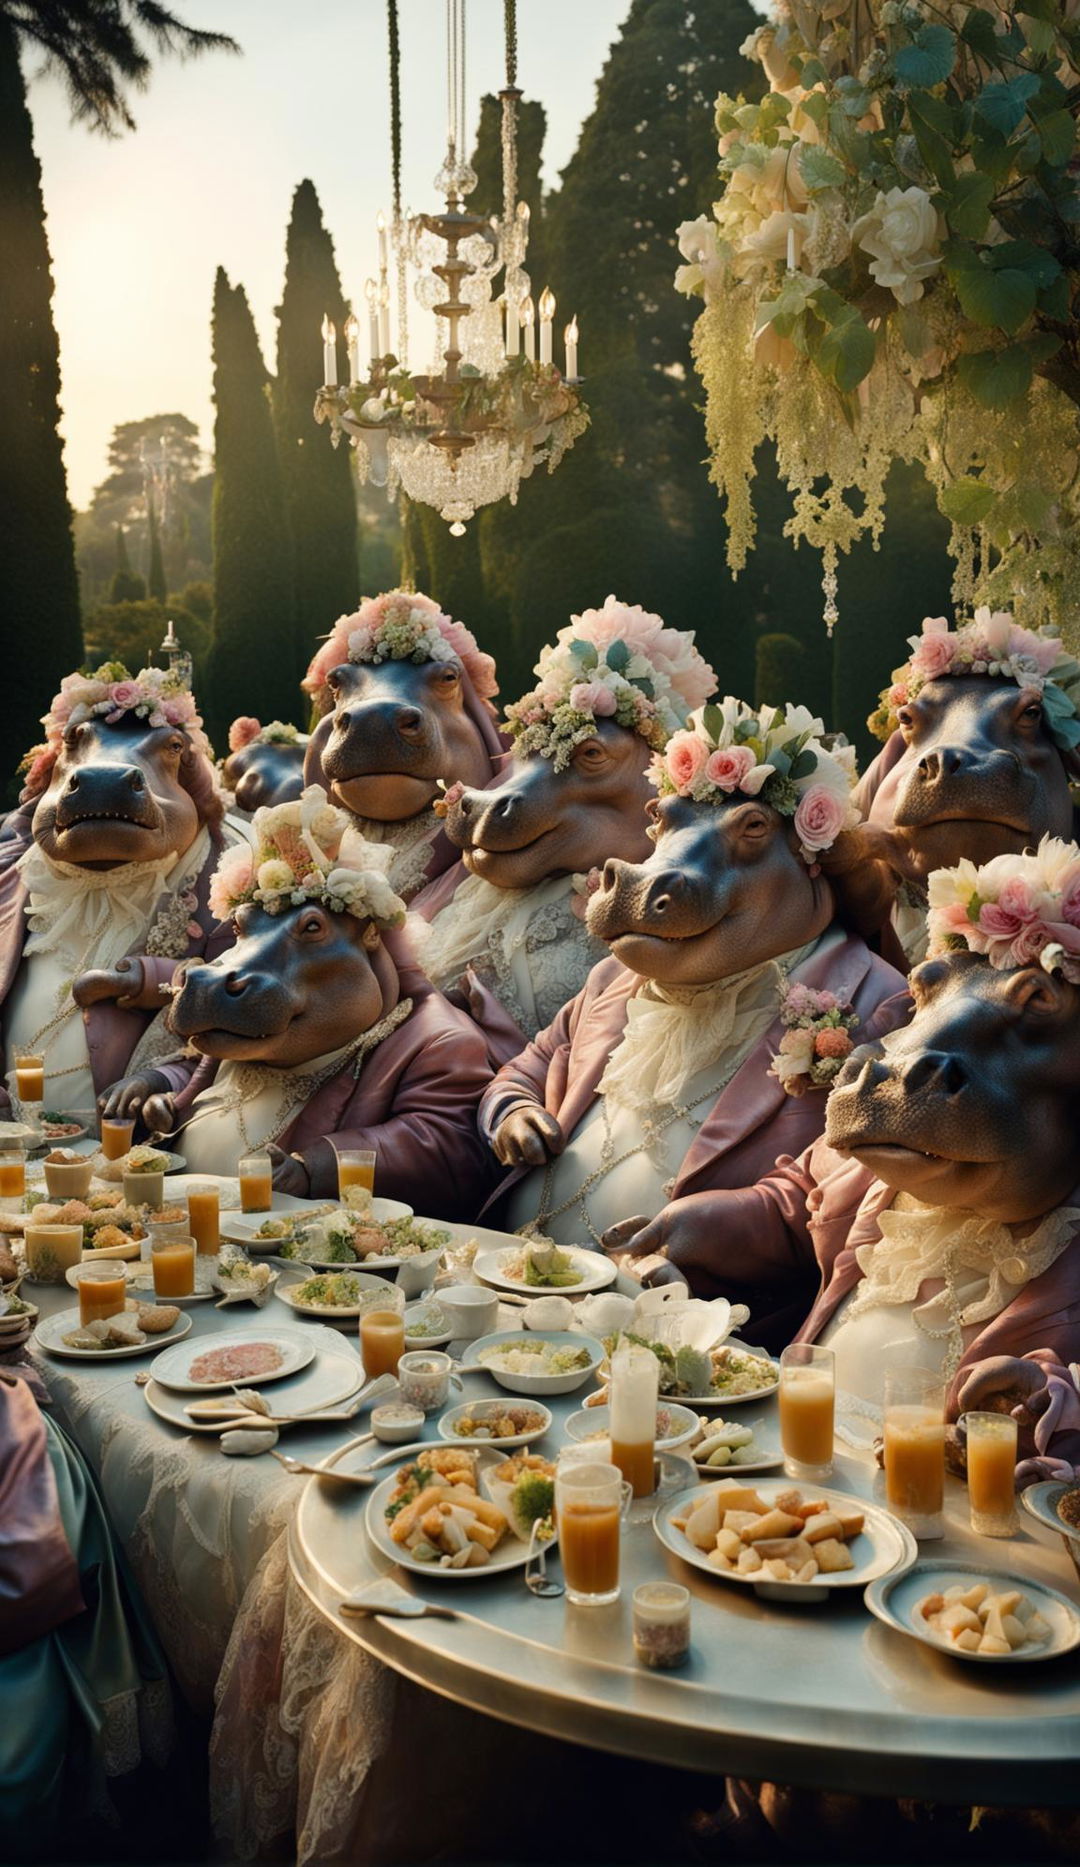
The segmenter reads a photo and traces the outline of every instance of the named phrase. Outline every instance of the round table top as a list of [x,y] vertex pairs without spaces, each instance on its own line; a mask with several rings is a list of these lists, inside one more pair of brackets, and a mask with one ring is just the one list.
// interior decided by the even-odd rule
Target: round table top
[[[583,1608],[527,1592],[520,1571],[489,1580],[429,1581],[401,1571],[376,1552],[363,1524],[368,1495],[311,1479],[290,1532],[293,1575],[315,1605],[347,1637],[420,1684],[481,1712],[585,1745],[676,1766],[829,1789],[961,1802],[1073,1804],[1080,1751],[1080,1675],[1074,1654],[1055,1661],[992,1667],[963,1663],[884,1626],[870,1615],[858,1590],[817,1603],[784,1604],[701,1573],[661,1547],[649,1519],[631,1521],[623,1531],[621,1599],[608,1608]],[[1080,1600],[1077,1576],[1063,1542],[1028,1520],[1008,1541],[977,1538],[968,1530],[966,1491],[952,1479],[947,1486],[945,1539],[922,1547],[927,1556],[961,1558],[983,1573],[1011,1568]],[[693,1598],[691,1659],[677,1672],[653,1673],[634,1662],[629,1599],[638,1583],[666,1576],[687,1585]],[[339,1610],[345,1594],[389,1573],[422,1599],[455,1608],[456,1619],[347,1618]],[[869,1453],[840,1450],[829,1486],[882,1502],[882,1480]],[[548,1402],[556,1418],[551,1434],[536,1449],[552,1455],[565,1438],[561,1421],[582,1402],[575,1394]],[[771,1400],[730,1412],[777,1430]],[[340,1457],[343,1469],[360,1468],[373,1454],[370,1445]]]

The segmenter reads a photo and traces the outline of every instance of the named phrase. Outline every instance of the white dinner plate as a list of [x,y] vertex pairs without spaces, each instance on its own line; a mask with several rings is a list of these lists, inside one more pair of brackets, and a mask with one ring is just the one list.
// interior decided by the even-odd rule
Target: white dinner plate
[[[366,1379],[358,1352],[332,1331],[313,1325],[309,1332],[317,1348],[317,1360],[275,1385],[273,1392],[273,1411],[283,1414],[303,1414],[319,1412],[343,1405],[357,1393]],[[185,1411],[193,1397],[190,1393],[175,1391],[151,1379],[142,1391],[152,1412],[164,1422],[184,1432],[203,1435],[220,1435],[223,1424],[193,1421]]]
[[[262,1326],[257,1320],[246,1329],[202,1336],[198,1342],[167,1350],[154,1363],[150,1371],[155,1382],[179,1392],[199,1394],[228,1389],[236,1385],[260,1388],[294,1373],[315,1359],[316,1347],[307,1334],[295,1329]],[[257,1344],[268,1344],[280,1350],[281,1358],[279,1365],[268,1371],[228,1374],[216,1379],[192,1380],[189,1369],[202,1355],[222,1350],[249,1348]]]
[[[865,1605],[881,1622],[953,1659],[985,1665],[1025,1664],[1057,1657],[1080,1646],[1080,1612],[1066,1596],[1025,1575],[991,1569],[978,1563],[930,1557],[918,1560],[903,1573],[885,1575],[866,1588]],[[972,1652],[956,1647],[929,1628],[918,1611],[918,1603],[928,1595],[961,1583],[966,1587],[987,1582],[995,1592],[1020,1590],[1049,1624],[1049,1634],[1040,1642],[1003,1654]]]
[[[385,1518],[385,1512],[396,1485],[396,1471],[369,1494],[366,1501],[365,1522],[368,1534],[377,1551],[410,1572],[427,1578],[456,1581],[487,1577],[523,1567],[528,1559],[528,1545],[509,1529],[485,1565],[467,1569],[453,1569],[419,1561],[392,1540]],[[484,1470],[505,1461],[505,1452],[500,1449],[476,1446],[468,1449],[476,1453],[478,1461],[478,1478],[482,1481]],[[547,1554],[554,1553],[555,1545],[553,1541],[545,1546]],[[408,1463],[413,1454],[401,1462]]]
[[[365,1307],[362,1303],[345,1306],[331,1306],[305,1302],[298,1299],[297,1292],[309,1279],[302,1277],[292,1283],[279,1285],[276,1295],[298,1315],[315,1318],[329,1324],[347,1321],[356,1322]],[[331,1274],[344,1273],[359,1278],[361,1290],[393,1289],[390,1280],[356,1269],[339,1265],[333,1267]],[[290,1269],[297,1268],[290,1264]]]
[[478,1250],[472,1266],[476,1278],[493,1288],[533,1297],[556,1295],[571,1297],[604,1289],[616,1280],[617,1268],[614,1261],[598,1253],[579,1247],[559,1247],[579,1274],[579,1280],[573,1284],[554,1286],[528,1284],[523,1278],[511,1275],[506,1268],[522,1255],[526,1247],[526,1241],[518,1239],[512,1245]]
[[35,1332],[35,1340],[42,1349],[56,1358],[105,1362],[153,1353],[170,1344],[179,1344],[192,1328],[192,1318],[182,1314],[169,1331],[147,1336],[143,1344],[93,1350],[72,1347],[63,1343],[62,1336],[80,1327],[79,1310],[75,1309],[57,1313],[38,1322]]
[[[438,1423],[438,1432],[441,1439],[471,1447],[496,1447],[505,1451],[526,1446],[540,1439],[551,1429],[553,1415],[537,1400],[504,1401],[487,1399],[457,1405],[443,1413]],[[457,1423],[468,1418],[475,1420],[497,1420],[500,1415],[505,1415],[512,1407],[520,1411],[527,1409],[540,1417],[541,1423],[525,1431],[503,1436],[477,1436],[462,1434],[457,1431]]]
[[[917,1543],[906,1527],[886,1511],[850,1494],[807,1483],[794,1484],[785,1476],[756,1483],[753,1487],[763,1501],[770,1504],[782,1491],[798,1489],[808,1498],[820,1499],[849,1508],[855,1506],[864,1513],[864,1529],[847,1543],[855,1563],[852,1569],[819,1576],[804,1584],[720,1570],[671,1520],[685,1514],[691,1506],[715,1495],[712,1483],[698,1484],[659,1506],[652,1520],[658,1539],[669,1551],[720,1582],[752,1587],[762,1598],[797,1601],[820,1600],[835,1590],[863,1589],[877,1577],[907,1569],[917,1558]],[[743,1474],[737,1470],[721,1474],[739,1483]]]

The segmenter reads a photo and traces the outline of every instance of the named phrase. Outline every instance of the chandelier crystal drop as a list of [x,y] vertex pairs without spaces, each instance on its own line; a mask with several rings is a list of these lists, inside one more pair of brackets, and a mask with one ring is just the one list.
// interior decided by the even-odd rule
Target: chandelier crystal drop
[[[555,295],[546,286],[535,305],[527,263],[529,206],[517,199],[516,0],[506,0],[506,81],[501,93],[502,214],[493,220],[470,211],[465,203],[478,177],[464,158],[466,0],[446,0],[448,128],[446,156],[434,184],[446,200],[441,212],[401,213],[399,44],[396,0],[389,0],[393,193],[391,224],[378,216],[379,276],[365,283],[370,366],[364,378],[360,364],[361,317],[351,312],[343,328],[349,379],[346,386],[337,381],[337,333],[328,318],[323,323],[323,385],[316,395],[315,420],[328,423],[335,447],[346,433],[353,446],[360,478],[435,508],[458,537],[479,508],[506,499],[515,505],[521,483],[542,463],[551,472],[589,423],[580,391],[577,319],[565,328],[565,369],[554,363]],[[408,366],[406,293],[411,271],[416,301],[439,318],[445,342],[427,373],[413,373]],[[397,355],[390,348],[391,245],[397,301]]]

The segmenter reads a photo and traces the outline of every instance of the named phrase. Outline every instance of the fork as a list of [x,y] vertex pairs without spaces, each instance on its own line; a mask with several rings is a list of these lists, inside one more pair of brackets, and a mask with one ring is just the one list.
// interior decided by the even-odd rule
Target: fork
[[378,1483],[377,1477],[366,1472],[356,1473],[341,1472],[331,1467],[314,1465],[301,1461],[272,1449],[271,1456],[292,1475],[315,1475],[342,1484],[368,1487]]

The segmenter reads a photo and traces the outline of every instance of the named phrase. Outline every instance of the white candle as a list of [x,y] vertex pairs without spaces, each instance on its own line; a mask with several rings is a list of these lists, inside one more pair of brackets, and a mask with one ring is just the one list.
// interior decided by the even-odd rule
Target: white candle
[[576,315],[565,328],[564,337],[566,349],[566,366],[565,375],[567,381],[576,381],[578,377],[578,350],[579,332]]
[[386,357],[391,353],[389,315],[390,297],[388,284],[384,278],[379,295],[378,330],[381,356]]
[[551,365],[553,358],[552,344],[553,334],[553,320],[556,307],[556,300],[549,287],[545,287],[539,302],[540,324],[540,365]]
[[796,257],[795,230],[793,225],[789,225],[787,237],[787,270],[792,273],[796,268]]
[[370,357],[373,366],[380,358],[377,296],[377,287],[375,281],[369,278],[365,283],[364,291],[368,308]]
[[531,295],[527,295],[521,303],[519,310],[519,320],[524,333],[524,350],[526,358],[530,363],[536,361],[535,331],[535,309]]
[[335,325],[325,314],[322,323],[323,353],[324,358],[323,369],[323,386],[335,386],[337,382],[336,341]]
[[377,216],[377,228],[379,247],[379,261],[380,269],[385,271],[388,262],[387,253],[387,223],[384,215],[381,210]]
[[359,322],[354,313],[350,313],[345,322],[343,332],[346,343],[350,385],[356,385],[359,380]]

